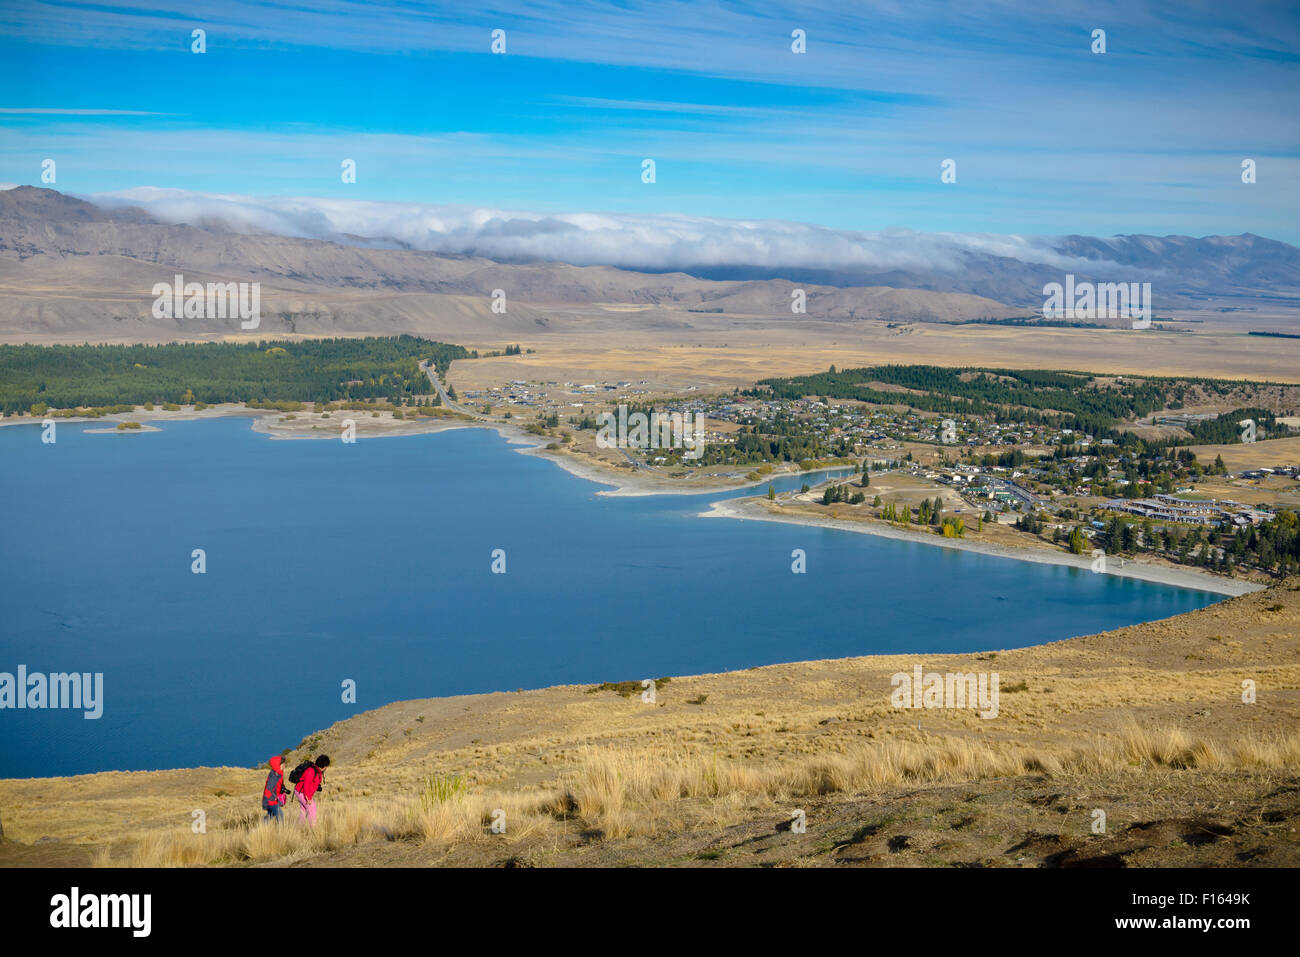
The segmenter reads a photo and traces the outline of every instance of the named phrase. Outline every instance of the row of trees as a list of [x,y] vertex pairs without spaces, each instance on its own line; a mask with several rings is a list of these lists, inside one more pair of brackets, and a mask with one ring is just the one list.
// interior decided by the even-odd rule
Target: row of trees
[[[1076,555],[1097,547],[1112,555],[1145,553],[1158,555],[1168,560],[1232,574],[1240,567],[1246,566],[1283,577],[1300,571],[1300,519],[1295,511],[1283,510],[1257,526],[1236,529],[1226,524],[1209,527],[1182,527],[1172,524],[1156,525],[1148,519],[1138,524],[1116,516],[1095,532],[1090,543],[1081,526],[1074,526],[1068,533],[1058,527],[1052,539]],[[1041,530],[1041,522],[1036,522],[1036,528]]]
[[860,491],[854,491],[850,485],[846,483],[828,485],[823,494],[822,504],[829,505],[838,502],[857,505],[865,501],[865,494]]
[[[882,503],[880,497],[876,496],[872,505],[879,508],[878,517],[884,520],[909,525],[915,523],[923,525],[934,526],[945,537],[963,537],[965,529],[964,519],[956,516],[943,516],[940,499],[924,500],[918,508],[916,519],[913,519],[911,507],[904,503]],[[977,529],[982,530],[982,522],[977,517]]]
[[410,404],[434,392],[419,363],[427,360],[443,375],[453,360],[472,357],[460,346],[404,336],[245,343],[172,343],[160,345],[0,346],[0,409],[6,416],[41,406],[52,409],[174,403],[333,401],[379,399],[397,405]]
[[838,371],[832,366],[829,372],[796,377],[764,379],[759,384],[777,396],[793,399],[811,395],[853,399],[880,404],[898,403],[900,394],[877,388],[867,383],[879,383],[906,388],[917,393],[906,397],[908,404],[923,411],[990,415],[1005,407],[1068,413],[1085,420],[1111,425],[1120,420],[1162,409],[1172,393],[1171,380],[1156,379],[1101,385],[1090,374],[1049,370],[956,369],[925,365],[890,365]]
[[1242,428],[1240,422],[1246,419],[1252,419],[1255,423],[1258,437],[1266,433],[1271,434],[1277,431],[1276,417],[1270,411],[1257,407],[1245,407],[1220,415],[1216,418],[1195,423],[1189,428],[1192,444],[1227,444],[1241,441]]
[[937,526],[941,524],[942,516],[942,501],[937,495],[932,501],[928,499],[922,501],[918,509],[918,521],[922,524]]

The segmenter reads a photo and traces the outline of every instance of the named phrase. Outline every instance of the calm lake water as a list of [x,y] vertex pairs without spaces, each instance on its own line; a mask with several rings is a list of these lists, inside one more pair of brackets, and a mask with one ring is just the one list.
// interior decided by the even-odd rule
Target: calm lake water
[[[103,672],[104,716],[87,721],[79,711],[0,710],[0,777],[60,775],[104,770],[255,764],[342,718],[401,699],[729,670],[770,663],[891,652],[952,652],[1025,646],[1178,614],[1218,600],[1208,593],[832,530],[695,517],[710,501],[753,492],[635,498],[597,497],[600,487],[537,457],[519,455],[494,432],[478,429],[343,444],[339,441],[277,441],[251,431],[247,418],[169,423],[163,431],[126,436],[87,434],[83,425],[59,425],[57,445],[41,445],[37,426],[0,428],[0,672]],[[793,548],[807,551],[808,574],[791,574]],[[507,574],[491,574],[491,552],[506,549]],[[191,551],[206,550],[207,574],[191,573]],[[343,680],[356,681],[357,704],[341,702]]]

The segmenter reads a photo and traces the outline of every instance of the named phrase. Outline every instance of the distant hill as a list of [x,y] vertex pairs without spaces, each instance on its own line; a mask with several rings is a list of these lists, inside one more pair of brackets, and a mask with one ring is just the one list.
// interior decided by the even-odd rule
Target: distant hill
[[492,208],[298,197],[252,197],[147,187],[84,197],[118,216],[234,233],[262,233],[319,240],[366,249],[411,251],[513,264],[565,263],[576,266],[610,266],[647,274],[682,274],[721,282],[784,280],[803,285],[895,288],[974,295],[1034,310],[1042,306],[1042,287],[1072,271],[1079,280],[1102,282],[1150,281],[1159,308],[1278,311],[1300,305],[1300,248],[1254,235],[1193,237],[1134,235],[1110,237],[929,233],[897,228],[868,232],[777,220],[735,220],[670,213],[545,213]]
[[[1072,235],[1048,241],[1048,249],[1072,265],[1050,264],[967,250],[952,250],[960,265],[954,269],[899,270],[845,269],[792,269],[783,277],[796,282],[812,282],[835,286],[890,286],[932,291],[963,292],[1037,310],[1043,305],[1042,285],[1061,281],[1066,272],[1072,272],[1080,282],[1151,281],[1158,312],[1172,307],[1195,308],[1210,300],[1246,299],[1283,307],[1300,308],[1300,248],[1247,233],[1239,236],[1188,237],[1131,235],[1102,238]],[[768,279],[772,268],[748,266],[704,266],[686,271],[715,280]]]
[[[0,336],[11,340],[29,337],[69,340],[111,338],[152,340],[238,332],[228,322],[157,320],[150,314],[152,285],[181,272],[189,282],[261,281],[263,332],[323,335],[374,333],[461,334],[467,326],[486,336],[565,323],[564,311],[610,304],[662,306],[795,321],[805,317],[791,312],[793,282],[783,279],[720,281],[677,273],[648,274],[606,266],[576,266],[553,262],[505,264],[482,258],[241,231],[208,217],[194,223],[161,223],[137,207],[106,209],[53,190],[21,186],[0,193]],[[973,294],[886,287],[836,287],[805,283],[807,318],[953,321],[1030,315],[1029,311]],[[507,314],[493,313],[490,300],[494,289],[506,290]],[[636,313],[627,314],[628,324],[640,321]]]

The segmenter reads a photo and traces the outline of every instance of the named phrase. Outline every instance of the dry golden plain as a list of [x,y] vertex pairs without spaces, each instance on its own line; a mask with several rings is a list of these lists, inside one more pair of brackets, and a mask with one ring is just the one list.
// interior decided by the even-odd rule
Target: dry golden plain
[[1229,471],[1237,471],[1265,466],[1300,464],[1300,436],[1275,439],[1264,439],[1250,444],[1240,443],[1224,445],[1210,445],[1188,446],[1196,455],[1199,462],[1213,463],[1217,457],[1221,457]]
[[[655,310],[662,320],[654,322],[641,310],[636,321],[610,322],[611,317],[584,317],[547,333],[522,329],[515,341],[535,354],[455,362],[451,377],[458,390],[484,388],[514,379],[584,382],[646,379],[663,391],[693,387],[703,391],[745,388],[762,378],[879,364],[906,363],[1004,368],[1072,369],[1102,374],[1184,376],[1300,383],[1300,340],[1246,336],[1222,325],[1186,332],[1112,329],[1024,328],[978,324],[958,326],[919,322],[894,326],[882,321],[775,321],[758,317],[683,316],[674,310]],[[462,342],[484,351],[503,348],[505,341],[474,341]]]

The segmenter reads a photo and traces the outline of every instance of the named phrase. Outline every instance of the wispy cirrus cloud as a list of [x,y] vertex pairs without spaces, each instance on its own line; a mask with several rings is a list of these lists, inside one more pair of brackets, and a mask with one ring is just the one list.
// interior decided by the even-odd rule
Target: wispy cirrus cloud
[[163,113],[152,111],[109,109],[26,107],[17,108],[13,107],[0,107],[0,114],[78,116],[166,116],[175,114]]
[[[1139,0],[976,0],[956,6],[936,0],[741,4],[690,0],[489,0],[488,4],[332,0],[304,6],[232,0],[197,0],[181,9],[146,2],[0,5],[0,56],[13,68],[9,100],[47,113],[0,113],[0,177],[22,180],[46,157],[59,161],[59,186],[84,193],[154,183],[207,192],[343,194],[375,200],[561,210],[582,208],[815,222],[867,231],[897,224],[920,230],[1007,233],[1258,233],[1297,241],[1300,134],[1294,107],[1300,13],[1286,4],[1242,0],[1229,5],[1144,3]],[[344,157],[358,160],[358,180],[341,191],[337,170]],[[85,99],[89,88],[103,112],[55,113]],[[1247,188],[1239,178],[1243,159],[1258,160],[1259,178]],[[957,163],[957,183],[940,186],[939,165],[949,157]],[[488,52],[493,29],[507,32],[508,55]],[[190,54],[191,30],[206,30],[207,55]],[[646,156],[659,163],[653,188],[638,178]],[[1108,33],[1105,56],[1089,51],[1096,27]],[[790,50],[794,29],[806,31],[806,54]]]

